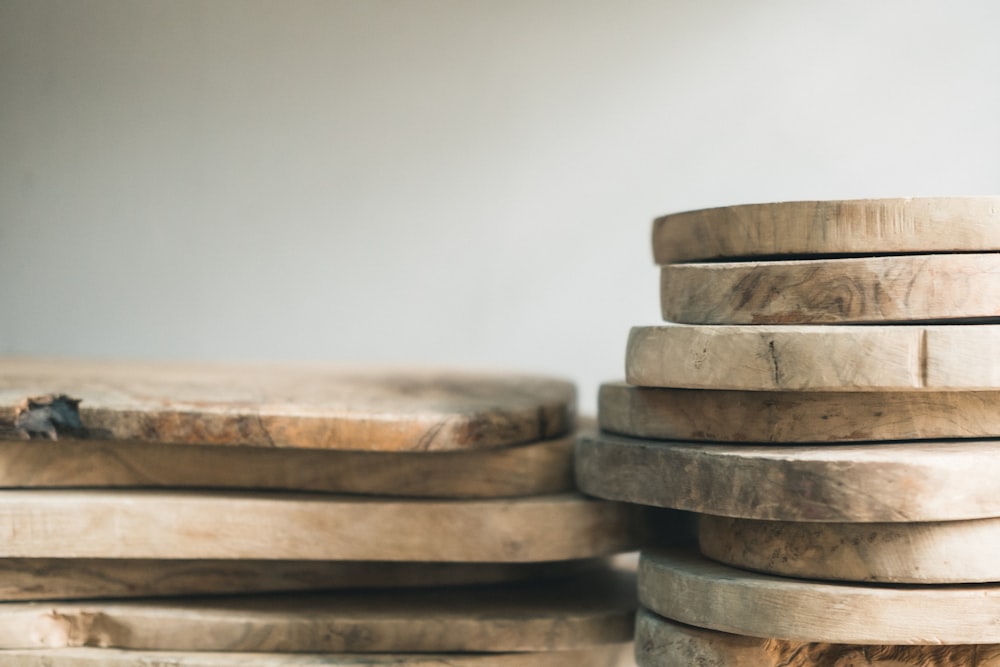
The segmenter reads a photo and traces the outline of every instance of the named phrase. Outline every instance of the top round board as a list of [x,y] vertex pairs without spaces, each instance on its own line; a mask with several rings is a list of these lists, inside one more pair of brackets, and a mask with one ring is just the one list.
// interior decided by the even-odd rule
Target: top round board
[[[0,440],[30,437],[79,438],[107,441],[135,440],[183,444],[238,445],[346,450],[423,452],[498,447],[557,437],[572,429],[575,417],[575,388],[571,382],[542,377],[435,370],[306,366],[127,363],[7,359],[0,359]],[[26,403],[30,397],[67,395],[57,414],[45,413],[46,406]]]
[[1000,197],[944,197],[781,202],[732,206],[689,211],[660,217],[654,221],[652,238],[654,258],[657,264],[720,259],[761,257],[780,258],[945,252],[978,252],[1000,250]]

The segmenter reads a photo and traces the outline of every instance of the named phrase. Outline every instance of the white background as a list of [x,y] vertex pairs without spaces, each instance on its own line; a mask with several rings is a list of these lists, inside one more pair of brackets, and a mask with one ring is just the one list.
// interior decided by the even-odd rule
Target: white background
[[269,359],[439,363],[555,373],[579,381],[583,411],[593,411],[598,382],[621,377],[628,327],[658,322],[657,277],[649,248],[650,219],[663,213],[704,206],[789,199],[998,193],[1000,169],[1000,2],[982,1],[624,1],[479,0],[223,1],[0,0],[0,354],[186,359]]

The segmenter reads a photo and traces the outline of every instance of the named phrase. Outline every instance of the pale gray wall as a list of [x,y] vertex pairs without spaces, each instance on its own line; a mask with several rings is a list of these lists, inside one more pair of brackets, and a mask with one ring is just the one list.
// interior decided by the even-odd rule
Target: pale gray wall
[[985,1],[607,1],[483,0],[222,1],[0,0],[0,353],[118,357],[412,361],[515,368],[564,374],[581,382],[583,409],[592,411],[597,382],[621,376],[627,328],[658,321],[657,280],[649,249],[650,219],[662,213],[700,206],[783,199],[997,193],[1000,178],[1000,3]]

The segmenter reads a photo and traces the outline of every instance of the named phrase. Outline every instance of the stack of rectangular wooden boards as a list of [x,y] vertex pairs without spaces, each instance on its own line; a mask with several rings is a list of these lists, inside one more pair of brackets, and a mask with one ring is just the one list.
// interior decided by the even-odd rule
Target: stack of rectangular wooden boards
[[0,374],[0,666],[168,665],[192,667],[339,665],[502,667],[612,666],[631,644],[635,610],[635,574],[609,565],[608,557],[640,547],[656,512],[625,504],[587,498],[574,491],[571,462],[576,390],[570,383],[546,378],[437,371],[60,362],[2,359]]
[[601,387],[598,432],[580,437],[577,447],[577,478],[580,489],[595,496],[697,513],[697,547],[643,551],[640,564],[636,659],[642,667],[803,667],[1000,666],[1000,442],[1000,234],[1000,198],[945,198],[780,203],[711,209],[666,216],[654,221],[654,255],[662,271],[662,311],[675,325],[633,328],[627,346],[626,382]]

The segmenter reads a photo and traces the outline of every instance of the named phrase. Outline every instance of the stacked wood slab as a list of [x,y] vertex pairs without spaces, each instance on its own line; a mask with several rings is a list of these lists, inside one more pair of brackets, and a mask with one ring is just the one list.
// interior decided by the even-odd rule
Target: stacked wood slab
[[574,491],[571,464],[575,393],[571,383],[545,378],[421,370],[98,363],[2,359],[0,368],[0,665],[174,665],[194,667],[328,665],[546,667],[614,665],[632,638],[636,575],[611,566],[607,558],[641,545],[656,512],[630,505],[587,498]]
[[687,511],[697,516],[697,546],[643,551],[640,567],[636,657],[641,667],[1000,666],[1000,443],[1000,208],[1000,197],[804,202],[739,206],[669,215],[654,222],[653,251],[661,270],[661,307],[668,326],[636,327],[627,342],[626,381],[602,386],[599,407],[600,432],[582,435],[577,444],[577,478],[581,489],[598,497]]

